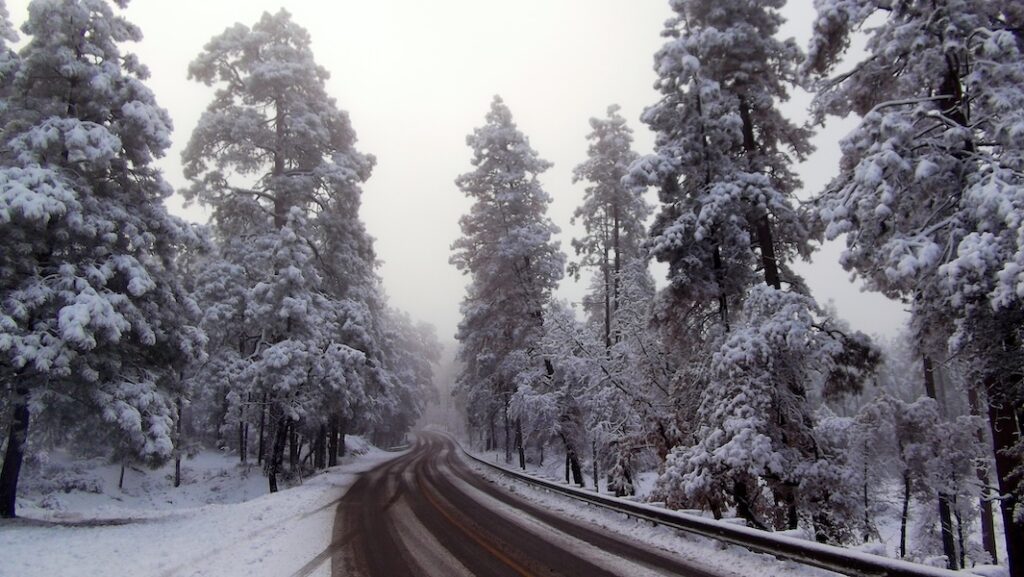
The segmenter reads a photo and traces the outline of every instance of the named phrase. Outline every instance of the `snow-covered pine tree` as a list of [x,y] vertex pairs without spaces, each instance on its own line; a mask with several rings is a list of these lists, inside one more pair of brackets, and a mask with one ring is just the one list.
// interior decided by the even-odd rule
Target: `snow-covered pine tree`
[[[373,356],[342,341],[341,333],[356,306],[347,306],[339,277],[348,273],[337,266],[351,252],[365,251],[372,244],[361,226],[325,232],[338,210],[352,211],[345,223],[355,222],[360,184],[368,178],[374,159],[355,150],[355,136],[347,115],[339,110],[324,88],[328,73],[314,63],[309,36],[284,10],[263,16],[252,28],[237,24],[211,40],[189,69],[190,78],[219,88],[183,154],[186,174],[194,183],[185,195],[210,206],[225,260],[243,268],[247,291],[243,320],[236,325],[247,364],[242,374],[259,400],[267,399],[269,447],[265,464],[272,492],[276,489],[286,443],[290,438],[294,452],[299,425],[316,430],[330,418],[322,411],[347,403],[348,397],[361,395],[364,373]],[[330,244],[331,253],[325,253],[325,237],[346,238]],[[354,259],[372,269],[373,259]],[[353,275],[373,275],[358,269]]]
[[[808,130],[794,125],[780,114],[778,103],[786,99],[802,55],[792,40],[777,40],[782,0],[683,0],[670,2],[676,14],[662,35],[670,38],[654,58],[661,100],[646,110],[642,118],[656,133],[656,153],[634,164],[631,179],[659,186],[662,209],[656,216],[651,243],[654,257],[669,264],[669,286],[661,300],[659,318],[671,319],[673,333],[688,336],[689,357],[679,378],[700,403],[690,409],[692,442],[672,450],[659,486],[662,496],[675,504],[705,507],[720,515],[731,504],[751,524],[795,527],[798,521],[800,473],[814,457],[813,420],[806,389],[815,384],[837,389],[857,385],[863,372],[877,360],[859,335],[848,336],[808,297],[802,280],[787,265],[794,257],[810,255],[811,230],[794,207],[793,193],[799,184],[791,165],[810,151]],[[823,517],[809,520],[817,525],[827,520]],[[820,537],[832,532],[821,526]]]
[[572,243],[580,262],[570,264],[570,271],[578,275],[583,268],[592,270],[591,289],[584,302],[590,329],[599,334],[604,347],[577,347],[578,353],[595,355],[591,362],[597,381],[589,390],[593,393],[586,412],[587,428],[595,438],[591,439],[594,474],[599,475],[599,456],[609,455],[611,486],[619,493],[632,492],[631,455],[647,442],[640,427],[644,419],[634,411],[641,409],[644,417],[652,417],[651,382],[635,377],[645,372],[643,367],[661,347],[648,327],[648,310],[654,294],[654,282],[647,270],[647,257],[642,245],[645,239],[645,222],[652,209],[642,197],[648,188],[625,179],[638,156],[632,149],[632,132],[619,112],[619,105],[608,106],[606,119],[590,119],[588,159],[574,169],[574,182],[587,182],[583,203],[575,211],[573,221],[582,223],[586,233]]
[[572,269],[593,268],[597,291],[589,296],[588,309],[592,317],[602,329],[606,349],[620,339],[615,335],[614,318],[622,296],[623,269],[631,263],[644,258],[641,248],[645,235],[645,221],[651,210],[643,197],[647,186],[632,185],[624,179],[638,155],[632,149],[632,133],[615,104],[607,109],[608,119],[590,118],[592,131],[589,135],[588,159],[574,169],[574,182],[588,182],[583,202],[574,213],[573,222],[581,221],[586,233],[572,243],[580,262],[573,264]]
[[12,79],[18,63],[18,56],[8,44],[18,41],[18,35],[11,23],[5,2],[0,0],[0,84],[4,88],[0,88],[0,115],[6,108]]
[[14,516],[16,487],[31,412],[43,419],[56,412],[72,412],[77,429],[68,434],[102,435],[109,430],[120,445],[110,449],[154,464],[170,457],[179,369],[200,353],[201,333],[189,324],[199,311],[183,289],[174,266],[178,248],[192,240],[189,228],[167,214],[163,201],[172,191],[152,163],[169,147],[170,120],[143,82],[149,73],[133,55],[121,52],[120,44],[141,39],[141,31],[117,13],[106,0],[32,1],[23,31],[30,39],[19,54],[19,65],[10,82],[0,159],[0,298],[0,381],[11,391],[14,416],[0,482],[0,516]]
[[[986,389],[1011,575],[1024,575],[1024,526],[1015,515],[1021,495],[1019,459],[1022,364],[1020,327],[1024,325],[1024,293],[1022,279],[1024,192],[1024,66],[1020,3],[1009,0],[953,0],[940,2],[848,0],[819,0],[817,17],[806,69],[818,76],[816,116],[861,114],[861,125],[843,141],[840,174],[819,197],[820,216],[829,239],[847,235],[842,264],[859,275],[870,288],[910,302],[919,340],[948,339],[953,350],[974,359],[971,375]],[[848,70],[837,71],[852,32],[863,29],[868,32],[867,57]]]
[[469,213],[459,219],[463,236],[454,242],[451,263],[472,279],[461,307],[463,317],[456,336],[460,343],[459,358],[464,364],[456,386],[468,401],[468,415],[471,428],[484,430],[490,447],[495,446],[496,420],[503,420],[506,455],[511,460],[512,434],[515,429],[521,462],[524,458],[519,424],[508,423],[507,408],[522,374],[544,366],[538,346],[543,330],[543,311],[563,272],[565,259],[552,237],[559,231],[546,215],[552,197],[540,186],[538,176],[550,167],[550,163],[540,158],[514,123],[511,113],[500,97],[495,97],[483,125],[466,138],[473,151],[473,170],[458,177],[456,183],[460,190],[474,201]]

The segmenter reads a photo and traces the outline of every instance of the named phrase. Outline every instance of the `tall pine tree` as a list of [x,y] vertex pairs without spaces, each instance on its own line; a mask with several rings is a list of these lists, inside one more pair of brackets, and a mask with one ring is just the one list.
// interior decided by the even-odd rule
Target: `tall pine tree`
[[460,343],[459,358],[465,365],[458,379],[459,390],[469,401],[468,411],[471,426],[485,435],[490,446],[495,446],[497,421],[502,421],[507,459],[511,458],[513,430],[522,463],[523,455],[521,424],[508,422],[508,405],[523,375],[544,365],[538,346],[543,330],[543,314],[551,294],[563,274],[564,258],[552,236],[559,231],[546,214],[552,197],[539,185],[538,176],[550,167],[550,163],[540,158],[513,122],[511,113],[499,96],[494,98],[484,124],[466,139],[473,152],[473,170],[458,177],[456,183],[460,190],[474,201],[469,213],[460,219],[463,236],[454,243],[451,262],[472,279],[461,307],[463,317],[456,335]]
[[799,184],[791,165],[810,151],[809,132],[785,119],[777,106],[787,98],[802,56],[792,40],[777,40],[782,0],[689,0],[670,3],[676,14],[663,34],[670,38],[654,58],[662,100],[647,109],[642,118],[656,133],[656,154],[634,163],[632,179],[659,186],[662,205],[652,230],[652,255],[669,265],[669,286],[660,301],[658,314],[691,351],[677,380],[687,385],[676,394],[692,400],[685,416],[692,437],[670,453],[659,487],[663,496],[677,505],[703,506],[720,515],[726,506],[735,506],[740,515],[756,526],[796,526],[801,508],[823,538],[830,538],[828,513],[811,496],[797,494],[815,458],[813,430],[807,387],[815,383],[834,391],[854,384],[874,359],[860,336],[848,336],[810,298],[802,280],[788,266],[794,257],[810,255],[811,230],[794,207],[793,194]]
[[141,39],[140,30],[116,13],[106,0],[32,1],[23,31],[31,38],[21,51],[5,109],[0,186],[0,318],[0,380],[12,393],[13,418],[0,483],[0,516],[14,516],[17,481],[28,429],[31,405],[39,418],[58,412],[77,415],[69,420],[93,437],[109,430],[121,455],[157,463],[170,457],[179,369],[198,353],[201,336],[189,323],[199,313],[180,283],[174,266],[178,247],[190,240],[189,228],[167,214],[163,201],[172,191],[152,163],[169,147],[171,122],[143,82],[148,73],[133,55],[121,52],[120,44]]
[[[1011,575],[1024,575],[1024,528],[1016,513],[1022,493],[1020,481],[1020,419],[1024,374],[1020,328],[1024,323],[1024,228],[1021,217],[1024,212],[1024,65],[1021,29],[1024,17],[1018,2],[977,0],[875,2],[867,0],[820,0],[806,69],[818,76],[817,116],[861,114],[861,125],[843,141],[840,174],[818,198],[820,219],[829,239],[846,234],[842,265],[862,277],[868,287],[910,303],[919,341],[947,341],[953,350],[973,359],[971,372],[987,393]],[[853,31],[868,29],[867,57],[848,71],[836,71]]]
[[[186,175],[194,182],[187,195],[211,207],[216,234],[221,240],[223,259],[245,271],[237,276],[244,282],[244,308],[236,307],[232,325],[240,333],[225,345],[239,350],[246,363],[241,374],[248,392],[266,408],[269,425],[265,467],[272,492],[276,490],[287,440],[295,438],[301,426],[318,432],[331,418],[329,407],[341,413],[363,396],[368,380],[380,381],[380,355],[372,343],[370,304],[353,300],[347,289],[353,284],[364,288],[373,279],[372,243],[357,217],[360,184],[369,177],[374,159],[355,150],[356,137],[347,116],[324,91],[328,73],[314,62],[308,34],[283,10],[273,15],[267,13],[251,28],[238,24],[212,39],[189,68],[190,78],[219,88],[183,153]],[[352,332],[367,338],[355,343]]]

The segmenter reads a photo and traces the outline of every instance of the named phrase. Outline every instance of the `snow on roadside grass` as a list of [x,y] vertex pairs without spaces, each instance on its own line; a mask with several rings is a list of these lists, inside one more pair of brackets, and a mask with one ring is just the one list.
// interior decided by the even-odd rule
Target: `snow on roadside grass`
[[[77,520],[54,523],[45,516],[0,522],[0,550],[4,551],[4,562],[0,567],[0,577],[91,577],[102,575],[144,577],[258,577],[265,576],[282,577],[291,576],[330,545],[337,502],[361,473],[400,455],[371,448],[364,454],[344,459],[343,464],[307,479],[304,484],[275,494],[265,494],[245,502],[135,511],[120,518],[110,517],[111,509],[97,508],[102,514],[94,516],[87,510],[76,511]],[[312,577],[330,574],[329,559],[308,575]]]

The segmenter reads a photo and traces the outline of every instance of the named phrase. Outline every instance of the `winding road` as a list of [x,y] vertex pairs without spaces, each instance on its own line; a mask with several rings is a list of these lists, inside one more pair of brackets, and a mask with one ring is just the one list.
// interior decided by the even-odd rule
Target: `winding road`
[[340,501],[334,523],[333,545],[325,552],[331,555],[331,571],[334,576],[394,577],[405,576],[446,577],[482,576],[493,577],[588,577],[681,575],[691,577],[719,577],[706,568],[689,565],[669,554],[621,536],[611,535],[607,530],[548,511],[501,488],[481,477],[462,461],[453,442],[442,434],[421,433],[410,452],[363,475]]

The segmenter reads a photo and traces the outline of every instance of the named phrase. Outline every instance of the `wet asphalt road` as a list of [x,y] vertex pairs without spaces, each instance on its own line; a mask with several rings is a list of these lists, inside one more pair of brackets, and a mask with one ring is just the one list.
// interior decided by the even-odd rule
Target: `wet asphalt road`
[[332,576],[394,577],[409,576],[440,577],[484,576],[491,577],[639,577],[673,575],[696,577],[720,577],[706,568],[693,566],[671,555],[626,538],[610,535],[608,530],[549,511],[510,492],[479,476],[461,459],[453,442],[441,434],[421,433],[410,452],[363,475],[339,503],[335,520],[331,559]]

